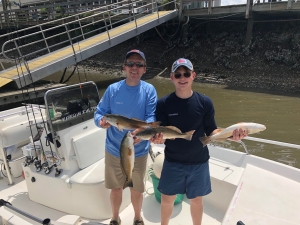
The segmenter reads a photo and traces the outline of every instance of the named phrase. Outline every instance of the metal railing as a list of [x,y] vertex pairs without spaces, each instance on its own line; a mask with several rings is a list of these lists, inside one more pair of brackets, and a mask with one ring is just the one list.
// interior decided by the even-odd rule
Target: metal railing
[[[72,46],[76,43],[87,38],[98,34],[105,30],[110,40],[109,30],[119,24],[134,20],[137,28],[137,24],[136,20],[146,14],[146,9],[148,9],[148,13],[157,13],[159,19],[159,15],[158,11],[167,7],[176,8],[176,0],[162,4],[158,4],[156,0],[144,5],[138,6],[138,2],[142,4],[144,0],[133,1],[123,0],[123,1],[88,11],[90,15],[86,16],[87,11],[75,15],[62,18],[52,21],[26,28],[3,35],[0,36],[0,39],[6,39],[7,40],[2,46],[1,53],[6,59],[13,60],[17,58],[21,58],[25,60],[32,59],[70,45]],[[127,15],[124,13],[114,14],[113,11],[124,9],[124,6],[128,8],[128,17],[112,23],[112,19],[120,15]],[[33,37],[38,35],[41,37],[40,40],[36,40],[30,41]],[[35,50],[37,45],[45,44],[42,48]],[[21,36],[18,35],[23,32],[28,34]],[[61,37],[62,41],[55,41]],[[28,53],[25,53],[27,48]]]
[[[250,137],[248,136],[243,139],[247,140],[263,143],[275,145],[280,146],[286,147],[293,148],[300,150],[300,145],[288,143],[276,141],[265,139],[258,138],[252,137]],[[237,142],[243,145],[241,146],[243,146],[246,153],[249,154],[249,152],[246,145],[245,145],[243,141],[241,141]]]

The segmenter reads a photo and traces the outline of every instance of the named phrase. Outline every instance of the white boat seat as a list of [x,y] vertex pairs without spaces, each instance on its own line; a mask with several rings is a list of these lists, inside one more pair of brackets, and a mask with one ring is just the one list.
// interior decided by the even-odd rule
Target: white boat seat
[[99,129],[98,127],[94,127],[96,128],[88,132],[86,132],[73,138],[72,139],[72,145],[74,149],[76,155],[76,159],[78,163],[79,169],[83,169],[89,166],[103,158],[104,158],[105,154],[105,143],[104,143],[106,139],[106,129]]
[[72,176],[69,181],[72,183],[83,184],[88,184],[92,185],[104,182],[104,172],[105,162],[105,158],[102,158],[102,159],[88,167],[82,170],[81,170]]

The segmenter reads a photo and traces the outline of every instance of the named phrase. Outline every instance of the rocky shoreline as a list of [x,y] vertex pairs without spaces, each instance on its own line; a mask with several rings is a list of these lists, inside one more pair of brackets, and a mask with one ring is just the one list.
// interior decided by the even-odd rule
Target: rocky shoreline
[[193,23],[189,25],[189,36],[186,40],[178,35],[174,38],[168,38],[168,32],[173,32],[176,27],[170,28],[166,31],[166,27],[158,27],[159,34],[153,29],[135,38],[131,39],[98,54],[80,63],[85,69],[99,72],[100,74],[123,75],[121,68],[125,53],[129,50],[134,48],[142,50],[145,54],[147,59],[147,72],[143,79],[147,79],[152,78],[158,75],[162,77],[168,78],[173,61],[180,57],[185,57],[191,60],[194,64],[195,70],[197,74],[196,82],[219,84],[225,85],[229,88],[267,92],[299,96],[300,92],[300,37],[299,22],[271,25],[273,24],[254,25],[252,43],[247,47],[244,45],[246,24],[235,24],[222,22],[200,25]]
[[193,21],[189,23],[187,28],[189,32],[188,37],[183,37],[182,24],[164,24],[102,52],[84,61],[80,62],[79,67],[82,70],[115,76],[122,76],[124,75],[121,69],[124,58],[126,52],[132,49],[140,49],[145,53],[147,60],[147,71],[145,75],[142,79],[147,80],[157,76],[169,78],[170,70],[173,61],[180,57],[184,57],[190,59],[193,63],[197,76],[195,80],[197,82],[217,84],[224,85],[228,88],[233,89],[250,90],[259,92],[276,93],[286,95],[300,96],[300,21],[287,22],[281,23],[255,23],[251,42],[249,46],[244,45],[246,29],[247,23],[227,22],[221,22],[201,23]]

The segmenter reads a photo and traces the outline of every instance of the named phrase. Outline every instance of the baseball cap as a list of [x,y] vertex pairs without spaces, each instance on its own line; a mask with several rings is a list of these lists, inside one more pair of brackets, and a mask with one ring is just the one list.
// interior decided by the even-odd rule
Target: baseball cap
[[184,58],[180,58],[178,59],[173,63],[172,67],[171,72],[175,72],[177,69],[178,68],[181,66],[183,66],[189,69],[189,70],[193,70],[193,65],[190,60]]
[[132,50],[128,52],[127,53],[125,59],[127,59],[130,55],[134,54],[138,54],[139,55],[146,61],[146,59],[144,53],[142,51],[135,49]]

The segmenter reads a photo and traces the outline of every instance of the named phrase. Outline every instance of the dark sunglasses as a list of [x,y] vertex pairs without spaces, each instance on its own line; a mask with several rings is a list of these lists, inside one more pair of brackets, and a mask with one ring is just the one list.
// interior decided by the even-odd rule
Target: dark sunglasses
[[174,76],[176,79],[180,79],[182,75],[186,78],[189,78],[191,76],[191,72],[186,72],[182,74],[180,73],[175,73]]
[[137,68],[140,68],[145,66],[145,65],[139,62],[126,62],[125,65],[131,68],[134,67],[135,64]]

